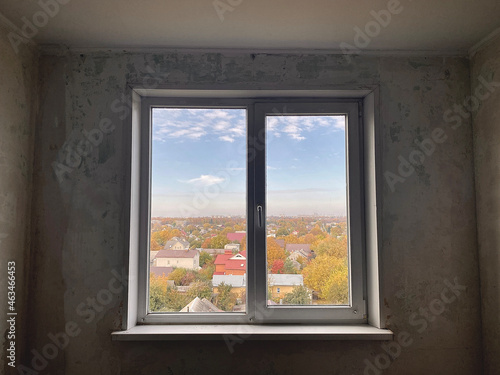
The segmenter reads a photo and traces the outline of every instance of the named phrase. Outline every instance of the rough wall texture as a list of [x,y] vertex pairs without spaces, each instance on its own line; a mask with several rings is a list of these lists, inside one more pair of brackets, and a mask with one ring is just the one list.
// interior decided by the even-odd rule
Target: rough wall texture
[[[498,38],[475,55],[472,61],[472,82],[493,81],[497,84],[477,93],[477,109],[474,113],[473,121],[474,135],[474,148],[476,180],[477,213],[479,259],[481,280],[483,337],[485,374],[500,374],[500,368],[500,212],[500,64],[500,38]],[[473,94],[476,89],[472,86]]]
[[[23,337],[27,322],[26,318],[27,280],[29,272],[29,242],[33,155],[34,129],[34,113],[37,101],[36,78],[38,61],[34,50],[21,43],[17,54],[8,40],[9,31],[0,24],[0,175],[0,308],[2,315],[0,322],[0,369],[8,369],[7,351],[11,341],[15,342],[17,357],[23,352]],[[8,293],[8,262],[15,262],[16,292],[15,310],[18,314],[15,324],[15,341],[6,336],[11,324],[7,323]]]
[[[481,343],[471,122],[465,117],[460,126],[443,116],[453,105],[462,103],[470,92],[469,65],[466,59],[445,57],[353,57],[350,63],[341,55],[237,55],[210,53],[120,53],[103,51],[90,53],[67,52],[44,56],[41,62],[41,113],[37,136],[34,180],[37,187],[34,198],[34,272],[30,311],[33,317],[25,366],[32,366],[33,348],[42,352],[50,342],[49,333],[63,332],[69,322],[74,335],[64,350],[59,350],[52,359],[33,363],[50,374],[198,374],[202,373],[273,374],[363,374],[368,364],[377,361],[387,374],[476,374],[481,372]],[[126,263],[127,238],[125,216],[129,118],[120,119],[119,103],[112,104],[129,93],[128,84],[207,87],[217,84],[243,88],[380,88],[380,124],[383,128],[383,170],[391,183],[384,182],[382,215],[383,219],[383,247],[382,251],[384,318],[397,335],[406,330],[412,342],[390,363],[384,363],[380,354],[383,350],[380,342],[273,342],[246,342],[237,345],[232,355],[224,342],[111,342],[110,333],[122,327],[124,291],[104,300],[113,269],[120,273]],[[75,148],[84,131],[91,132],[104,117],[111,119],[116,128],[81,159],[75,156]],[[412,152],[419,150],[418,142],[425,142],[427,154]],[[94,303],[95,317],[82,311]],[[418,164],[413,171],[402,159]],[[451,291],[449,283],[465,286]],[[380,370],[366,370],[366,374],[377,374]]]

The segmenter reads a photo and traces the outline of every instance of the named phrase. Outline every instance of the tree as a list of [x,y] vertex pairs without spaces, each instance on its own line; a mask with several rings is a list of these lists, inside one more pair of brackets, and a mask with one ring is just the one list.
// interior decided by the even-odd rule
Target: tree
[[193,283],[192,283],[186,294],[191,300],[197,297],[201,298],[199,299],[205,298],[209,300],[211,300],[212,296],[212,286],[211,282],[197,281]]
[[320,298],[325,299],[334,304],[345,304],[348,300],[348,271],[347,258],[342,259],[325,253],[318,256],[314,259],[303,269],[302,273],[304,277],[304,284],[311,289],[318,292]]
[[279,228],[276,233],[277,238],[278,237],[282,237],[287,236],[290,234],[290,230],[286,228]]
[[271,273],[274,274],[280,274],[284,273],[284,268],[283,270],[284,265],[284,261],[281,259],[275,259],[272,265],[271,269]]
[[273,237],[268,237],[267,240],[267,260],[268,268],[271,269],[273,265],[275,260],[279,259],[283,261],[283,263],[286,258],[286,253],[284,249],[279,246],[279,245]]
[[167,311],[179,311],[189,303],[190,301],[188,296],[182,293],[180,293],[172,287],[168,286],[167,289],[166,298],[167,296],[166,307]]
[[296,305],[306,305],[311,303],[311,294],[309,290],[303,285],[295,286],[291,293],[286,293],[283,299],[283,304]]
[[347,239],[346,237],[339,239],[330,236],[325,239],[313,244],[311,248],[317,255],[321,255],[325,254],[339,258],[347,258]]
[[[283,268],[283,273],[288,274],[296,274],[297,272],[297,268],[295,267],[293,261],[288,258],[287,258],[284,263]],[[299,258],[301,258],[300,256]]]
[[203,242],[201,246],[201,248],[209,249],[212,248],[211,243],[211,238],[206,238]]
[[174,281],[176,285],[181,285],[181,282],[184,277],[187,273],[187,269],[183,268],[176,268],[168,275],[168,279]]
[[206,264],[205,267],[200,270],[199,269],[197,281],[198,280],[205,281],[211,281],[213,277],[213,273],[215,272],[215,266],[212,262],[211,264]]
[[232,285],[230,284],[220,283],[217,288],[218,292],[215,298],[215,305],[220,309],[224,311],[231,311],[236,303],[237,297],[235,293],[232,293]]
[[205,251],[202,251],[200,252],[199,263],[201,267],[205,266],[205,264],[209,264],[214,262],[214,258],[209,253]]
[[160,311],[167,307],[167,295],[166,297],[167,289],[167,285],[165,277],[159,277],[152,273],[150,275],[149,304],[150,311]]
[[229,239],[224,235],[217,235],[211,239],[211,248],[216,249],[223,249],[226,244],[230,243]]
[[172,228],[168,226],[163,226],[161,230],[156,231],[152,233],[151,238],[151,245],[153,245],[153,241],[154,241],[162,248],[164,247],[165,243],[174,237],[181,237],[181,232],[177,229]]

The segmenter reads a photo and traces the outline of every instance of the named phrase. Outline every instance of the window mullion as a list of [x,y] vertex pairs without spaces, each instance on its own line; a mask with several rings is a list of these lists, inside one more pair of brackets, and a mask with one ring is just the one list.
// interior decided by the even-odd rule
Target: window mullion
[[[256,287],[256,322],[262,322],[262,314],[266,311],[267,299],[267,278],[266,255],[266,192],[265,143],[266,139],[265,135],[265,112],[261,110],[261,106],[256,103],[255,108],[253,127],[254,130],[252,139],[249,141],[252,143],[250,156],[254,155],[255,164],[254,166],[255,170],[254,174],[255,182],[255,201],[253,205],[253,212],[255,216],[253,221],[255,236],[255,280],[254,284]],[[260,221],[257,215],[257,207],[261,206]]]

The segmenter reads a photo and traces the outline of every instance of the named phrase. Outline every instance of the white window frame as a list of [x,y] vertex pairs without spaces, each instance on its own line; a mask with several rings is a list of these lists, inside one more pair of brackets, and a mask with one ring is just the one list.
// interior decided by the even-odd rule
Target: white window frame
[[[312,325],[321,323],[325,328],[318,337],[338,338],[342,337],[376,339],[391,339],[392,332],[385,330],[381,319],[379,250],[380,214],[379,206],[381,202],[380,193],[380,130],[375,123],[378,111],[375,104],[378,100],[378,90],[339,91],[335,90],[152,90],[138,88],[132,90],[133,99],[131,131],[130,216],[129,279],[127,319],[124,324],[124,331],[114,333],[113,337],[117,340],[143,339],[155,334],[164,339],[179,337],[175,332],[166,328],[175,324],[183,335],[213,335],[226,334],[234,327],[251,326],[257,339],[260,335],[285,335],[290,336],[316,335]],[[228,108],[228,97],[236,108],[253,106],[264,98],[272,98],[270,102],[290,104],[294,102],[357,103],[357,120],[364,118],[358,127],[362,143],[359,152],[359,175],[363,176],[361,196],[364,203],[361,208],[364,215],[363,224],[362,266],[364,278],[361,295],[362,305],[354,306],[351,300],[349,313],[356,317],[345,316],[332,318],[320,314],[304,321],[304,312],[319,311],[315,306],[293,307],[291,311],[298,311],[295,315],[279,314],[277,321],[270,318],[255,306],[256,288],[247,285],[247,313],[185,314],[179,313],[157,314],[147,314],[147,294],[144,287],[149,278],[147,274],[149,251],[144,252],[144,244],[149,240],[149,223],[145,226],[140,224],[149,221],[149,194],[144,193],[144,181],[148,181],[150,161],[149,147],[150,137],[141,136],[141,123],[149,123],[149,111],[144,109],[147,105],[171,103],[176,107],[183,104],[191,106],[195,97],[198,106],[218,106]],[[256,221],[254,188],[249,180],[247,223]],[[255,247],[253,241],[265,240],[265,235],[252,234],[248,231],[248,250]],[[281,332],[257,325],[263,323],[283,323]],[[252,163],[266,163],[262,155],[248,162],[249,170],[255,167]],[[249,270],[256,269],[255,257],[249,255],[247,266]],[[305,323],[302,329],[293,328],[285,323]],[[259,274],[267,272],[264,266],[255,276],[255,280],[259,280]],[[324,310],[335,310],[343,307],[329,306]],[[200,331],[199,326],[204,325],[205,329]],[[255,120],[249,117],[249,124]],[[266,279],[261,277],[265,284]]]

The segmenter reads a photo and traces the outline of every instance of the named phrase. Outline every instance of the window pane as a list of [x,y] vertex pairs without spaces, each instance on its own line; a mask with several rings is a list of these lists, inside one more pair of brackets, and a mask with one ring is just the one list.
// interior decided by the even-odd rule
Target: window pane
[[298,115],[276,116],[266,116],[267,227],[268,305],[345,305],[349,302],[348,250],[346,170],[346,146],[345,117],[337,115]]
[[152,173],[149,308],[150,312],[222,312],[245,311],[246,303],[246,109],[194,108],[153,108],[152,113]]

